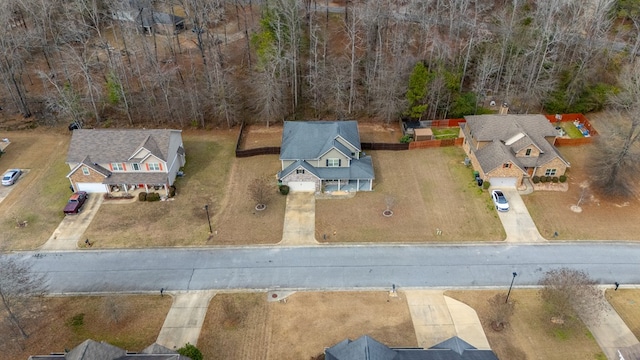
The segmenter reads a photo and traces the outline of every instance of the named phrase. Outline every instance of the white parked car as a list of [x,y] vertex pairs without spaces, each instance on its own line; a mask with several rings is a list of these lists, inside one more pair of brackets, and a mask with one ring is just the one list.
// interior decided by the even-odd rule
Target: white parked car
[[491,194],[492,198],[497,210],[505,212],[509,210],[509,204],[504,194],[501,190],[492,190]]
[[21,175],[22,173],[23,172],[19,169],[10,169],[5,172],[5,173],[2,178],[2,185],[7,186],[13,185]]

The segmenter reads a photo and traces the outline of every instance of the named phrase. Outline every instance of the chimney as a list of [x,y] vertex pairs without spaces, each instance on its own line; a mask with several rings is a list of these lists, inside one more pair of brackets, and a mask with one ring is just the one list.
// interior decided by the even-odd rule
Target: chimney
[[505,101],[500,108],[499,110],[499,114],[502,115],[507,115],[508,113],[509,108],[507,103]]

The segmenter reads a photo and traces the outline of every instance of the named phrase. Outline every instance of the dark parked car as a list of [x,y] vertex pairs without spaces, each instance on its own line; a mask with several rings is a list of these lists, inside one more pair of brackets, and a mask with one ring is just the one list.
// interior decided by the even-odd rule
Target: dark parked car
[[18,179],[21,176],[22,172],[20,169],[10,169],[5,172],[5,173],[2,178],[2,182],[1,180],[2,185],[7,186],[13,185]]
[[79,191],[81,192],[74,193],[70,198],[67,204],[64,209],[64,214],[75,214],[79,213],[81,208],[85,202],[88,197],[87,193],[83,191]]

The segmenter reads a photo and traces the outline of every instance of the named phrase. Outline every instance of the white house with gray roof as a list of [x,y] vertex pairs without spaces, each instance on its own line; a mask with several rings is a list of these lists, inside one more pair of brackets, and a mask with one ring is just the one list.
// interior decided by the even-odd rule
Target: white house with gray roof
[[371,157],[363,155],[356,121],[286,121],[284,125],[280,157],[282,169],[278,174],[278,178],[281,183],[289,186],[292,191],[371,191],[374,178],[374,173]]
[[479,172],[482,179],[490,182],[493,187],[518,187],[522,185],[524,177],[543,176],[558,177],[564,174],[571,164],[563,158],[554,145],[558,133],[545,116],[537,114],[531,115],[505,115],[479,115],[465,116],[466,123],[461,126],[461,135],[464,139],[463,148],[467,154],[475,170]]
[[162,190],[168,195],[168,188],[173,185],[179,170],[185,163],[185,153],[180,130],[141,129],[129,130],[95,129],[78,129],[73,131],[66,162],[70,166],[71,170],[67,176],[74,191],[85,191],[89,193],[108,193],[121,191],[126,193],[137,188],[141,188],[148,192],[152,190]]

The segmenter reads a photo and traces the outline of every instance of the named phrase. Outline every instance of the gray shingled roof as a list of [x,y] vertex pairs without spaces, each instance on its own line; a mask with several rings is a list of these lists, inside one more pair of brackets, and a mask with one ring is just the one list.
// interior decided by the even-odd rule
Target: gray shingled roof
[[80,163],[88,156],[92,162],[97,163],[125,162],[131,158],[138,149],[143,146],[161,160],[167,161],[171,134],[173,132],[179,132],[179,130],[151,129],[147,130],[137,129],[133,130],[89,129],[79,129],[73,131],[72,138],[69,147],[66,163]]
[[[465,116],[465,133],[479,141],[491,141],[494,142],[478,150],[472,149],[475,153],[479,163],[485,173],[493,170],[507,161],[511,161],[523,171],[527,167],[541,166],[558,157],[569,166],[569,162],[565,160],[555,147],[544,138],[550,136],[556,137],[557,133],[555,129],[543,115],[534,114],[532,115],[475,115]],[[535,145],[542,153],[537,157],[515,157],[515,153],[530,145]],[[506,145],[507,140],[517,138],[513,143]]]
[[[284,126],[280,156],[280,160],[316,159],[334,147],[342,151],[347,151],[343,146],[337,147],[335,141],[336,138],[341,137],[360,151],[361,149],[359,134],[356,121],[285,121]],[[344,155],[351,156],[350,151]]]
[[128,353],[123,349],[116,347],[105,342],[98,342],[88,339],[65,354],[53,355],[38,355],[30,356],[28,360],[58,360],[62,359],[69,360],[131,360],[135,359],[156,360],[190,360],[190,358],[185,356],[180,355],[175,351],[155,343],[145,349],[139,353]]
[[370,337],[365,335],[353,341],[347,339],[325,350],[325,359],[328,360],[498,360],[497,356],[490,350],[479,350],[458,337],[453,337],[438,344],[428,349],[414,348],[390,348]]

